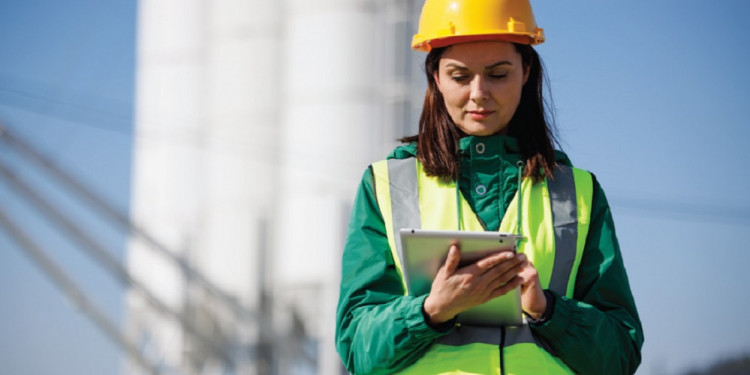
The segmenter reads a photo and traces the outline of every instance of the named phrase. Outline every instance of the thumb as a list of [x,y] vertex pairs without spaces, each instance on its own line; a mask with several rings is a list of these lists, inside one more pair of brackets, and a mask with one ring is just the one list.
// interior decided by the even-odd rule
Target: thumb
[[453,274],[457,269],[460,262],[460,252],[458,246],[454,244],[450,246],[446,260],[444,265],[445,271],[449,274]]

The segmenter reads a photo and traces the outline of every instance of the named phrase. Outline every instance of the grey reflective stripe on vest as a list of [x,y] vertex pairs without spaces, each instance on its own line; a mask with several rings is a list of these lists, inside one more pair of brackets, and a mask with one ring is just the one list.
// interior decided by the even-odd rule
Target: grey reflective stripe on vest
[[555,169],[554,179],[547,179],[547,184],[550,197],[555,237],[555,257],[552,275],[550,280],[549,289],[562,296],[566,296],[568,283],[576,257],[578,228],[577,217],[577,203],[573,170],[569,167],[560,165]]
[[387,164],[389,177],[389,187],[391,199],[391,207],[394,239],[399,255],[401,247],[400,228],[406,228],[421,229],[421,215],[419,207],[419,202],[416,159],[412,158],[406,159],[389,159]]
[[501,330],[496,327],[489,327],[465,325],[457,325],[449,334],[438,339],[438,343],[451,346],[460,346],[469,343],[481,343],[497,345],[501,342]]
[[[455,327],[451,333],[438,339],[438,343],[451,346],[460,346],[469,343],[481,343],[497,345],[501,342],[501,330],[496,327],[488,327],[465,325],[460,325]],[[519,327],[506,327],[505,345],[510,345],[520,343],[537,343],[528,325],[524,325]]]
[[492,345],[499,345],[502,341],[505,347],[523,343],[534,344],[553,354],[555,353],[551,347],[544,338],[535,335],[527,323],[522,326],[516,327],[506,327],[504,340],[502,340],[502,330],[497,327],[487,327],[463,325],[456,326],[449,334],[438,339],[437,343],[448,346],[462,346],[467,344],[480,343]]
[[[577,204],[573,172],[570,167],[558,165],[553,179],[547,179],[547,185],[550,197],[555,239],[555,258],[549,288],[564,297],[567,291],[567,285],[575,259],[577,248]],[[388,159],[389,183],[393,221],[393,234],[400,254],[400,228],[421,228],[421,216],[419,208],[418,179],[416,161],[413,157],[405,159]],[[497,327],[458,326],[447,335],[437,341],[444,345],[458,346],[473,343],[500,344],[501,332]],[[521,343],[534,343],[550,351],[549,347],[539,337],[535,337],[527,324],[520,327],[506,327],[505,346]]]

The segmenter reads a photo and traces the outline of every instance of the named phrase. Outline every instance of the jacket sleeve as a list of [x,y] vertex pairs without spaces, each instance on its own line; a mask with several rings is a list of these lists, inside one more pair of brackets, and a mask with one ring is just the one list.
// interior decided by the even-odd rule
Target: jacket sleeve
[[365,172],[354,202],[342,259],[342,277],[337,312],[336,343],[337,349],[347,369],[354,374],[390,374],[409,365],[418,359],[441,334],[426,324],[422,309],[425,296],[415,297],[405,296],[401,280],[391,255],[384,224],[374,192],[371,169]]
[[641,349],[644,339],[642,328],[631,291],[616,235],[612,215],[604,193],[595,179],[590,227],[576,281],[574,298],[570,299],[553,293],[554,309],[549,320],[539,325],[531,325],[535,331],[547,340],[557,354],[567,365],[580,374],[633,374],[641,361]]

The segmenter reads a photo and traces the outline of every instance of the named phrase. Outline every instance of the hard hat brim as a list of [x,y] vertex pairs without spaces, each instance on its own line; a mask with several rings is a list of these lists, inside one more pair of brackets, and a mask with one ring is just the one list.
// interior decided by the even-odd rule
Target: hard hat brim
[[471,35],[451,36],[442,38],[438,38],[430,40],[426,40],[419,35],[415,35],[412,42],[412,49],[420,51],[427,52],[435,48],[445,47],[456,44],[483,41],[503,41],[520,44],[533,45],[544,43],[543,31],[536,36],[532,36],[526,33],[511,34],[513,33],[497,34]]

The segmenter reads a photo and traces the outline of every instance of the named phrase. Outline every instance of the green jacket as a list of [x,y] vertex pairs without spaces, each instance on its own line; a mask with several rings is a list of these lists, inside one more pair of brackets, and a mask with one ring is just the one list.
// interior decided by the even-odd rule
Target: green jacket
[[[343,255],[341,288],[337,314],[336,342],[338,351],[348,370],[355,374],[388,374],[408,366],[421,357],[433,342],[452,328],[437,330],[428,326],[422,313],[422,305],[426,296],[404,296],[403,286],[390,252],[385,227],[374,192],[372,173],[369,169],[364,175],[355,200]],[[552,293],[554,299],[552,315],[544,323],[531,325],[533,331],[547,341],[556,355],[575,371],[582,374],[633,374],[640,362],[643,333],[622,260],[608,203],[600,186],[595,180],[589,231],[575,286],[574,299],[569,299]],[[517,189],[517,162],[520,158],[518,145],[515,139],[499,135],[484,137],[466,137],[461,139],[461,174],[458,187],[487,230],[497,230],[503,216]],[[397,147],[387,158],[401,159],[416,156],[416,144]],[[469,149],[479,140],[486,145],[486,151],[480,156],[470,157]],[[480,183],[488,188],[481,196],[472,188]],[[558,162],[569,165],[568,157],[558,151]]]

